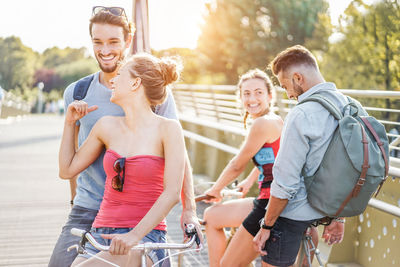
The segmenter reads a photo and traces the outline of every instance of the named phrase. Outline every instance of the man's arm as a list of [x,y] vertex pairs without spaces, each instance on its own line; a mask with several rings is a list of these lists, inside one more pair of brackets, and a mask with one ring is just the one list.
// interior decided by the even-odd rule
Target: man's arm
[[[281,138],[280,148],[273,167],[273,173],[274,179],[271,185],[271,194],[264,219],[265,226],[273,226],[278,218],[284,210],[290,199],[293,199],[300,187],[301,177],[301,172],[306,160],[306,156],[309,150],[308,140],[304,132],[301,124],[305,122],[305,117],[303,112],[299,112],[293,113],[293,109],[285,120],[284,127]],[[261,228],[253,240],[256,251],[262,255],[267,254],[263,251],[265,243],[270,238],[270,230]]]
[[[70,184],[71,201],[70,202],[71,206],[73,205],[73,201],[76,194],[77,181],[77,177],[79,176],[75,176],[69,180]],[[77,151],[79,146],[78,143],[78,135],[80,126],[76,126],[75,129],[75,151]]]
[[[77,82],[70,84],[65,90],[63,95],[64,109],[64,116],[65,116],[69,104],[74,100],[73,98],[73,94],[76,83]],[[70,201],[71,206],[73,205],[73,201],[75,197],[76,193],[77,181],[77,177],[79,176],[72,177],[74,178],[69,179],[70,187],[71,200]],[[80,126],[79,122],[78,124],[75,128],[75,150],[76,152],[79,146],[78,143],[78,135]]]
[[203,238],[201,230],[199,221],[197,217],[196,210],[196,204],[194,199],[193,180],[192,170],[186,149],[185,150],[185,164],[184,179],[182,188],[181,193],[182,211],[181,218],[181,226],[183,230],[186,224],[194,224],[197,232],[200,239],[201,243],[203,243]]

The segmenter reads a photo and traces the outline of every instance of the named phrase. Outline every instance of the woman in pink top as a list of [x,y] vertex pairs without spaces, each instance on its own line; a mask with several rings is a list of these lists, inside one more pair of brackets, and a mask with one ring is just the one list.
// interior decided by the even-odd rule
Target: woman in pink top
[[[178,79],[179,73],[176,62],[169,59],[158,59],[148,54],[134,55],[121,67],[118,74],[112,81],[113,92],[110,101],[121,106],[125,113],[124,117],[105,116],[96,123],[84,144],[75,152],[74,135],[76,121],[97,109],[97,105],[89,107],[84,101],[75,101],[70,104],[66,112],[65,125],[59,155],[60,176],[72,177],[85,169],[106,149],[104,160],[104,167],[107,175],[104,196],[99,212],[93,224],[91,232],[99,242],[110,246],[109,252],[99,252],[87,244],[86,249],[118,265],[138,266],[140,259],[139,255],[129,250],[141,241],[152,242],[165,242],[165,216],[178,201],[183,179],[184,165],[184,141],[181,127],[177,121],[164,118],[154,114],[151,107],[163,102],[166,96],[166,86]],[[86,255],[76,258],[72,266],[103,266],[103,262],[95,258],[85,258]],[[154,263],[165,256],[165,250],[155,250],[149,256]]]

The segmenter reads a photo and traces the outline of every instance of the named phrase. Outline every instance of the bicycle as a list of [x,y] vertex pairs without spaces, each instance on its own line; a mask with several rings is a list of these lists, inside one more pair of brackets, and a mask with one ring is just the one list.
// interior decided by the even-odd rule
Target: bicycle
[[[312,255],[313,251],[320,267],[324,267],[320,255],[320,251],[315,245],[312,239],[311,232],[311,227],[312,226],[308,227],[303,236],[302,239],[299,251],[298,258],[295,264],[296,267],[300,267],[304,266],[305,261],[308,267],[312,267]],[[232,189],[225,188],[221,192],[221,197],[230,197],[237,198],[242,197],[242,193],[237,190],[235,184]],[[213,197],[204,194],[198,196],[195,198],[196,202],[204,200],[209,200],[213,198]],[[230,240],[236,232],[236,228],[232,228],[229,231],[225,231],[229,243]],[[204,225],[207,223],[203,221],[201,224]],[[326,225],[325,221],[324,223],[319,224]],[[316,227],[318,225],[312,225]]]
[[295,264],[295,267],[300,267],[304,266],[303,264],[305,258],[309,267],[312,267],[312,259],[311,253],[314,252],[314,254],[319,264],[319,267],[323,267],[324,266],[320,257],[320,251],[317,247],[316,249],[314,242],[312,241],[311,230],[311,226],[309,226],[305,232],[302,238],[298,255],[298,259]]
[[[141,251],[141,267],[147,267],[147,253],[153,250],[160,249],[164,249],[183,250],[179,252],[169,255],[162,259],[157,262],[153,263],[152,267],[155,266],[166,259],[179,254],[188,252],[194,250],[198,250],[202,249],[202,245],[200,244],[200,240],[198,236],[194,224],[188,224],[185,229],[185,233],[188,237],[189,241],[185,243],[154,243],[148,242],[137,245],[132,248],[132,250],[137,250]],[[78,244],[72,246],[67,249],[69,251],[73,249],[77,250],[78,254],[87,254],[92,256],[96,258],[113,266],[119,267],[119,265],[115,264],[90,253],[85,250],[85,245],[88,241],[92,246],[101,251],[108,251],[110,247],[98,243],[92,235],[91,233],[85,230],[74,228],[72,228],[70,233],[76,236],[81,237],[81,239]],[[194,244],[195,242],[199,248],[196,249],[190,249]]]
[[[243,219],[248,215],[245,213],[241,212],[234,218],[232,217],[233,221],[229,219],[225,222],[229,223],[222,228],[215,228],[212,225],[210,229],[219,229],[219,231],[223,230],[226,239],[226,243],[229,244],[239,228]],[[222,198],[222,202],[225,202],[227,200],[241,199],[243,197],[243,193],[238,189],[236,183],[231,187],[226,187],[221,190],[220,194]],[[214,226],[216,222],[219,221],[214,215],[209,214],[218,214],[214,211],[223,208],[221,209],[223,215],[226,211],[228,216],[234,216],[229,214],[234,214],[227,205],[224,209],[224,204],[222,204],[221,208],[217,207],[217,209],[212,209],[214,212],[204,215],[205,221],[201,222],[202,226],[207,226],[207,223],[212,223]],[[196,202],[204,200],[212,200],[213,196],[201,194],[195,198]],[[209,253],[213,253],[214,247],[212,247],[210,252],[210,248],[208,248]],[[244,203],[248,203],[252,202],[252,200],[246,199]],[[235,208],[235,202],[229,202],[228,206],[229,205],[234,205]],[[208,258],[215,263],[215,257]],[[254,262],[247,266],[255,266]],[[242,205],[238,203],[239,207],[244,204],[241,201]],[[224,223],[218,225],[220,227],[224,225]],[[245,204],[246,207],[249,204]],[[207,221],[211,219],[213,221]],[[211,261],[210,264],[214,264]],[[211,204],[210,202],[206,204]]]

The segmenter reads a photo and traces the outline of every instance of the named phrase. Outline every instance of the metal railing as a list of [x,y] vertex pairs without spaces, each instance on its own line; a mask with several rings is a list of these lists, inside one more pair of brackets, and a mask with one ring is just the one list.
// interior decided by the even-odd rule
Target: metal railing
[[0,118],[6,118],[11,116],[15,116],[24,115],[30,113],[31,107],[27,102],[22,100],[21,98],[16,96],[12,93],[11,92],[3,91],[4,92],[4,96],[2,100],[1,100]]

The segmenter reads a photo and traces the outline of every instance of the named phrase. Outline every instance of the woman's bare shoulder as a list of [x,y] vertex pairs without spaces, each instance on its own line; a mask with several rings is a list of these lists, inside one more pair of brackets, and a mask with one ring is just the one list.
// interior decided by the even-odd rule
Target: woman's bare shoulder
[[182,131],[182,128],[178,120],[166,118],[164,117],[159,117],[160,129],[161,130],[163,134],[168,134],[171,132],[177,132]]
[[256,127],[253,129],[261,129],[274,128],[281,128],[283,125],[283,121],[280,116],[279,116],[275,114],[268,114],[268,115],[257,118],[254,120],[251,128]]

